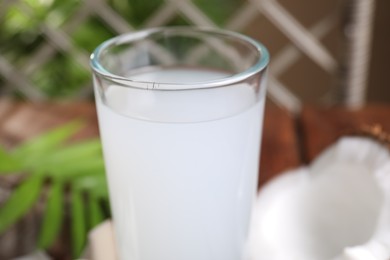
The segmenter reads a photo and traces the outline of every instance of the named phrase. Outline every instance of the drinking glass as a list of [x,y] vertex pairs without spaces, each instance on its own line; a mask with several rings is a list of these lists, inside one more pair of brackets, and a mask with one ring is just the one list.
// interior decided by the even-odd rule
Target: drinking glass
[[244,259],[252,206],[257,186],[260,147],[266,87],[265,82],[269,56],[264,46],[249,37],[229,31],[188,27],[168,27],[148,29],[118,36],[101,44],[91,56],[97,110],[110,196],[118,255],[121,260],[237,260]]

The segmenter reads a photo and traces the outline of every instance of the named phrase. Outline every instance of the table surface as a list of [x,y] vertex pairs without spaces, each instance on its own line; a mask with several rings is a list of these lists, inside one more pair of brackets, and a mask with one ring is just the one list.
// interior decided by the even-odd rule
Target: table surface
[[[341,107],[321,108],[306,105],[300,115],[294,116],[268,102],[265,112],[265,116],[259,182],[259,187],[283,171],[308,163],[325,148],[347,132],[366,124],[381,124],[385,130],[390,131],[390,105],[368,105],[361,109],[355,110],[349,110]],[[58,102],[32,103],[18,102],[2,98],[0,102],[0,144],[10,148],[51,128],[76,119],[80,119],[86,121],[86,127],[76,135],[74,139],[84,139],[98,136],[97,120],[95,108],[93,102]]]
[[[350,110],[341,107],[325,108],[306,106],[299,116],[294,116],[288,112],[268,102],[266,107],[262,147],[261,164],[259,182],[260,186],[280,172],[309,162],[326,147],[347,132],[366,124],[381,124],[385,130],[390,131],[390,105],[368,105],[361,109],[355,110]],[[74,139],[84,139],[98,136],[96,111],[93,102],[58,102],[32,103],[18,102],[2,98],[0,102],[0,144],[10,147],[14,146],[23,141],[33,137],[54,127],[76,119],[80,119],[86,121],[86,126]]]

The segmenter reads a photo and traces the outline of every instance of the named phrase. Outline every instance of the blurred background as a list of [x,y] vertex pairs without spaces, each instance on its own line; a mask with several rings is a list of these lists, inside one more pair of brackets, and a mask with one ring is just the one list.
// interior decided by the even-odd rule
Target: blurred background
[[149,27],[172,25],[190,25],[226,28],[244,33],[262,42],[269,48],[272,57],[269,95],[272,100],[290,110],[299,110],[300,102],[327,105],[348,103],[352,106],[358,106],[365,102],[390,102],[390,92],[387,71],[390,67],[390,14],[390,0],[324,0],[320,1],[302,0],[291,1],[247,0],[0,0],[0,92],[2,96],[12,96],[29,100],[62,99],[86,99],[92,97],[91,76],[89,68],[89,55],[99,43],[118,34]]

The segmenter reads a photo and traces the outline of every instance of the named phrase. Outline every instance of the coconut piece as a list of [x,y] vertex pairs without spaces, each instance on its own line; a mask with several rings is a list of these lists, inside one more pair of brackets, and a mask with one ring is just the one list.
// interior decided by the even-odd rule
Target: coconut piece
[[356,260],[361,259],[386,260],[390,259],[390,205],[389,201],[390,185],[390,157],[387,149],[376,142],[366,138],[354,137],[348,137],[342,139],[322,153],[310,166],[287,172],[281,175],[268,184],[260,191],[256,206],[251,234],[250,251],[251,258],[255,260],[328,260],[337,258],[337,260]]
[[112,222],[107,220],[96,227],[89,233],[89,256],[86,258],[93,260],[113,260],[117,259],[116,255],[114,238]]

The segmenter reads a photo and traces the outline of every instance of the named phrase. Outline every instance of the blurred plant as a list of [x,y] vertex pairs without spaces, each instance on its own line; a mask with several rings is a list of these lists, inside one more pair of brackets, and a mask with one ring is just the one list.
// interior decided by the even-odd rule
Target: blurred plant
[[[74,96],[83,88],[91,84],[90,71],[79,63],[75,56],[82,52],[87,55],[92,52],[95,47],[103,41],[116,35],[115,31],[106,24],[98,15],[93,12],[74,29],[68,30],[67,26],[75,20],[86,3],[81,0],[24,0],[17,1],[5,10],[0,20],[0,53],[17,68],[25,67],[31,63],[37,62],[36,53],[48,53],[47,49],[43,51],[47,46],[55,50],[45,62],[29,73],[31,83],[38,88],[49,98],[68,97]],[[150,17],[154,15],[165,2],[164,0],[104,0],[109,6],[136,29],[142,28]],[[243,0],[191,0],[194,4],[218,25],[223,26],[227,23],[228,19],[243,2]],[[47,28],[57,31],[61,29],[70,40],[72,46],[67,50],[63,50],[44,33]],[[179,13],[167,21],[165,25],[189,25],[193,23]],[[0,78],[0,91],[2,85],[10,85],[14,94],[24,97],[11,84]]]
[[0,175],[13,174],[21,175],[23,179],[0,208],[0,234],[25,215],[37,202],[42,197],[45,201],[45,208],[36,247],[43,249],[47,249],[54,243],[61,230],[64,218],[66,202],[70,204],[71,226],[71,243],[73,256],[78,257],[84,248],[88,231],[108,217],[109,209],[108,194],[101,151],[101,145],[98,139],[68,144],[66,142],[81,126],[81,122],[74,122],[55,129],[22,144],[9,152],[0,146]]

